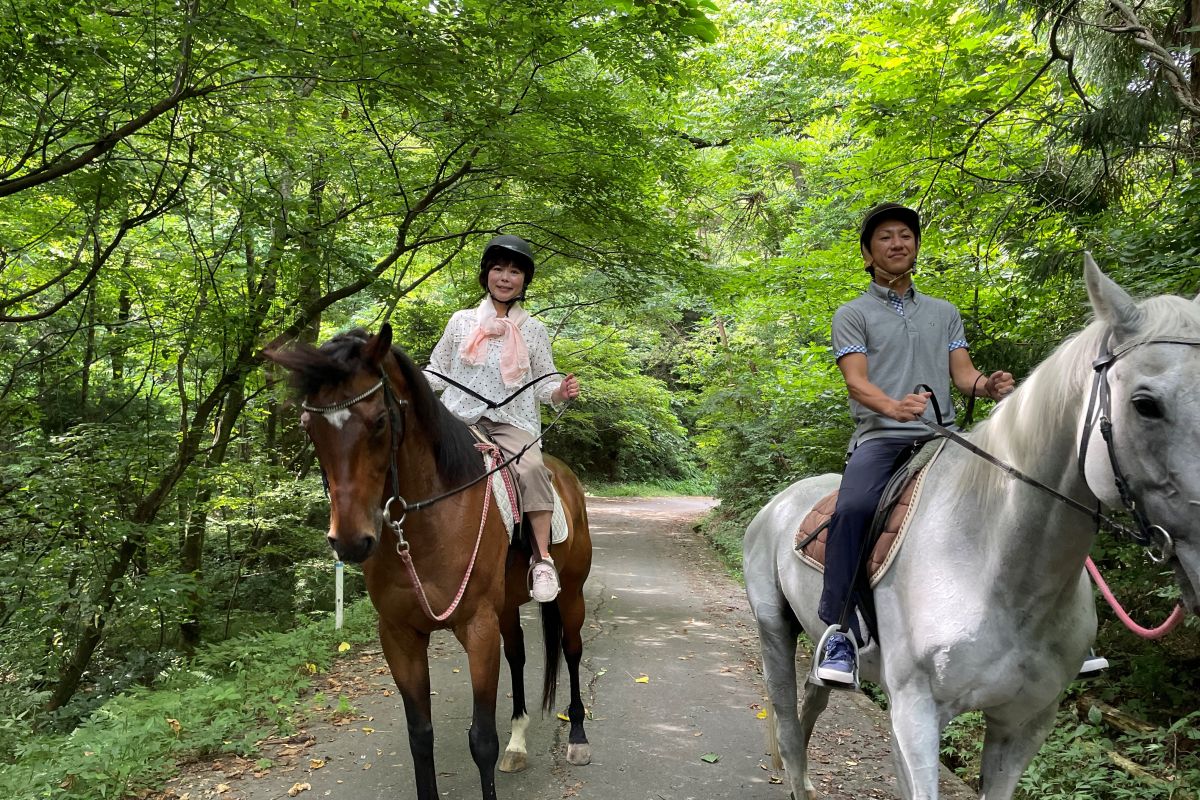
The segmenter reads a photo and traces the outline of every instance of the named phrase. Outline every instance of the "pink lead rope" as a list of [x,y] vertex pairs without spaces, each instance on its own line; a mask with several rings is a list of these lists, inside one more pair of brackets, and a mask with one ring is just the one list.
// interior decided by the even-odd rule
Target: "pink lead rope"
[[1129,630],[1143,638],[1152,640],[1163,637],[1177,626],[1184,619],[1185,611],[1181,605],[1177,604],[1167,619],[1156,628],[1148,629],[1137,624],[1122,607],[1103,578],[1091,558],[1087,557],[1085,564],[1086,568],[1099,589],[1102,595],[1119,618]]
[[[416,590],[419,601],[425,613],[434,621],[441,622],[448,618],[458,606],[464,594],[473,570],[487,520],[491,497],[491,480],[484,480],[485,487],[480,525],[472,555],[461,584],[453,600],[445,611],[438,615],[433,612],[412,561],[410,550],[406,548],[400,551],[399,555],[407,570]],[[487,453],[489,461],[485,469],[490,471],[500,454],[497,447],[489,443],[479,443],[476,448]]]

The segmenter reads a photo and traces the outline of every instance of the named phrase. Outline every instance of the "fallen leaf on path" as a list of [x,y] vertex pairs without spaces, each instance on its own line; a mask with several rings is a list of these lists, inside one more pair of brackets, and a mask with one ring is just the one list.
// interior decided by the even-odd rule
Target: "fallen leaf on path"
[[342,641],[337,648],[338,652],[345,652],[351,649],[351,645],[347,642]]
[[231,787],[227,784],[221,783],[214,787],[214,792],[218,794],[222,794],[230,791]]
[[363,733],[369,735],[375,732],[374,728],[368,726],[364,726],[360,729]]
[[766,709],[762,709],[755,715],[759,719],[765,719],[768,717],[768,713]]
[[556,716],[560,720],[569,722],[570,721],[568,716],[563,713],[559,712]]
[[635,678],[633,682],[645,684],[649,683],[649,678],[646,674],[642,674],[638,676],[640,677]]
[[779,776],[771,775],[768,780],[769,784],[782,784],[782,780]]
[[324,767],[326,763],[324,759],[314,758],[309,760],[309,767],[312,769],[319,769]]
[[707,753],[700,756],[700,760],[710,764],[718,762],[720,758],[719,754],[713,753]]
[[295,783],[286,793],[291,797],[295,797],[303,791],[311,790],[311,784],[306,782],[304,783]]

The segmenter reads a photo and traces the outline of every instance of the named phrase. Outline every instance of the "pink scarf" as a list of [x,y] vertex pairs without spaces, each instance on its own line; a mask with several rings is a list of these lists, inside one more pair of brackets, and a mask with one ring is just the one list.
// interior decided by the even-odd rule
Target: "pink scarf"
[[460,355],[466,363],[477,366],[484,364],[487,357],[488,339],[500,337],[502,342],[500,369],[505,387],[516,387],[531,368],[527,346],[519,327],[528,319],[529,315],[519,304],[512,304],[506,317],[498,317],[490,297],[485,297],[476,312],[476,327],[460,349]]

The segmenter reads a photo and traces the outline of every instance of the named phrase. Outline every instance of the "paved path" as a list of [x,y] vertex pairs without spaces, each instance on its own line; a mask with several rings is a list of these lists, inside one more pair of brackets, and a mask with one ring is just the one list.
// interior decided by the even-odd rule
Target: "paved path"
[[[588,499],[595,547],[594,570],[587,587],[589,611],[583,669],[594,763],[580,768],[565,763],[566,722],[535,717],[529,732],[530,769],[517,775],[498,774],[497,785],[501,800],[556,800],[561,797],[617,800],[787,800],[788,792],[767,755],[756,633],[742,587],[723,570],[691,526],[712,506],[705,498]],[[296,790],[296,797],[365,800],[415,797],[402,707],[376,647],[330,678],[324,708],[299,736],[263,747],[273,765],[265,770],[251,761],[229,761],[193,770],[171,783],[165,796],[221,797],[225,800],[277,800]],[[813,747],[814,779],[823,799],[896,798],[884,716],[864,695],[836,693],[816,732]],[[478,777],[467,750],[470,705],[465,654],[449,634],[435,636],[431,661],[439,793],[446,798],[479,798]],[[540,631],[533,607],[525,607],[524,623],[530,657],[526,680],[531,692],[540,690]],[[498,714],[503,749],[511,706],[503,699]],[[945,783],[944,798],[970,797],[963,786]],[[353,697],[354,712],[337,714],[337,696]],[[502,666],[501,693],[508,692],[507,668]],[[565,668],[558,702],[566,705]]]

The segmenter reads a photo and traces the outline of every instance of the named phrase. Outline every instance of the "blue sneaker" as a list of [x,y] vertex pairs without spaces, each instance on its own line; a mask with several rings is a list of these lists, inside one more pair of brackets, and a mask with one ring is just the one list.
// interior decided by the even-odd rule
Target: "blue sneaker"
[[823,657],[816,671],[816,676],[823,681],[831,682],[853,686],[855,682],[855,649],[844,633],[833,633],[827,639]]

